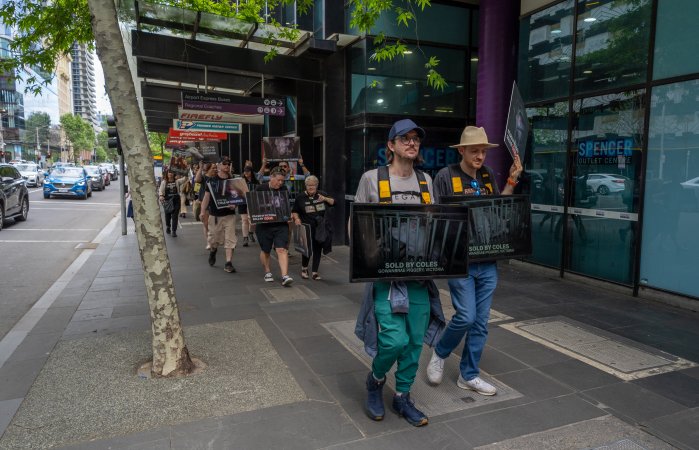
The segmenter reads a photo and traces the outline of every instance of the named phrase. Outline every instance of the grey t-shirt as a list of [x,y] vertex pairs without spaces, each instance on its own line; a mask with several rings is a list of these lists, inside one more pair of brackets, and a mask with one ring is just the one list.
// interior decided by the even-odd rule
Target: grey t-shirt
[[[392,197],[392,202],[399,204],[418,204],[422,202],[419,184],[417,177],[414,171],[409,177],[401,177],[390,175],[390,181]],[[374,169],[366,172],[361,177],[355,197],[355,202],[360,203],[379,203],[378,180],[378,169]],[[430,176],[425,173],[425,177],[428,185],[428,189],[431,197],[433,197],[432,180]]]

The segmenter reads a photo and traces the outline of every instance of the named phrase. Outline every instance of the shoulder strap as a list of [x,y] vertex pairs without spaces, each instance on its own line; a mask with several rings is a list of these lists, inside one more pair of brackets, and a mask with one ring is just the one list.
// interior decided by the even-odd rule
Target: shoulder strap
[[392,203],[392,197],[391,192],[389,171],[388,166],[380,166],[377,171],[377,176],[379,199],[379,203],[385,204],[388,203],[388,204]]
[[461,175],[456,171],[454,165],[450,165],[449,170],[451,181],[453,193],[455,195],[463,195],[464,193]]
[[490,194],[494,194],[494,191],[490,175],[488,170],[487,170],[483,167],[482,167],[477,171],[480,176],[482,180],[485,187],[489,189],[490,193]]
[[427,204],[431,204],[431,198],[426,178],[424,174],[421,170],[414,169],[418,180],[421,196],[422,203]]

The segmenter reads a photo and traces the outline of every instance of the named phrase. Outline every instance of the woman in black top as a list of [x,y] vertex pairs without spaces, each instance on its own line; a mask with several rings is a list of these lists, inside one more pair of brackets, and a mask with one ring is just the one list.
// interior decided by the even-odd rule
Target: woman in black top
[[[239,211],[241,216],[243,240],[243,247],[248,247],[248,241],[255,242],[254,227],[250,220],[248,213],[247,204],[239,205]],[[246,181],[249,191],[254,191],[256,185],[260,183],[253,172],[252,163],[247,160],[243,172],[243,179]]]
[[[164,205],[165,211],[166,232],[174,237],[177,236],[178,217],[180,209],[180,197],[178,185],[175,179],[175,175],[172,171],[168,171],[165,180],[160,184],[159,195],[160,202]],[[171,202],[172,206],[172,210],[168,211],[168,206]]]
[[[318,190],[319,181],[317,177],[312,175],[305,178],[305,190],[297,195],[292,212],[292,217],[296,225],[303,223],[310,224],[311,232],[310,240],[312,248],[312,278],[319,281],[321,278],[318,272],[319,265],[324,243],[316,241],[316,237],[319,223],[325,226],[324,218],[327,208],[332,207],[336,201],[324,192]],[[303,255],[301,276],[305,279],[309,278],[308,271],[309,258]]]

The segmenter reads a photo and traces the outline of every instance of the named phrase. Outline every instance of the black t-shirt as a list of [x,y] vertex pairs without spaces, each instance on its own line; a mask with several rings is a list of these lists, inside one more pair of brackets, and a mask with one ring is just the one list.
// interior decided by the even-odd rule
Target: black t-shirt
[[165,199],[169,199],[173,197],[179,197],[179,193],[176,181],[169,182],[165,181],[162,181],[165,183],[164,194]]
[[308,224],[313,228],[316,226],[319,218],[324,216],[327,209],[332,206],[327,203],[317,199],[321,195],[327,197],[326,193],[322,191],[318,191],[314,196],[310,197],[305,190],[297,195],[293,209],[293,211],[299,215],[302,222]]

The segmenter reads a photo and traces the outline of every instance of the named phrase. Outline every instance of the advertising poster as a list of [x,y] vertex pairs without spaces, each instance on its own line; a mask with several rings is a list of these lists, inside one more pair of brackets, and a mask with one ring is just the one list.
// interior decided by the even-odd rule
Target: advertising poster
[[529,124],[526,113],[523,100],[515,82],[513,86],[507,121],[504,141],[507,148],[513,157],[519,153],[520,161],[524,161],[529,128]]
[[295,250],[302,254],[304,256],[310,258],[312,255],[312,247],[310,238],[311,232],[310,225],[302,223],[302,224],[292,226],[292,238]]
[[290,220],[291,214],[291,210],[288,191],[250,191],[246,195],[249,216],[253,224],[263,223],[286,222]]
[[450,196],[441,198],[442,203],[459,204],[468,207],[469,221],[469,262],[475,262],[528,256],[532,253],[530,200],[527,195],[511,195],[509,196]]
[[300,137],[263,137],[263,156],[268,161],[295,161],[301,158],[300,153]]
[[207,183],[210,192],[217,208],[218,209],[227,208],[230,206],[237,206],[246,203],[246,193],[248,193],[248,187],[245,181],[241,178],[232,178],[234,179],[221,180],[217,183]]
[[394,204],[368,204],[354,203],[351,207],[350,282],[413,280],[443,278],[464,277],[468,275],[468,211],[466,207],[455,205]]
[[189,155],[188,151],[180,150],[173,150],[169,165],[169,170],[177,175],[189,175],[189,165],[187,159]]

